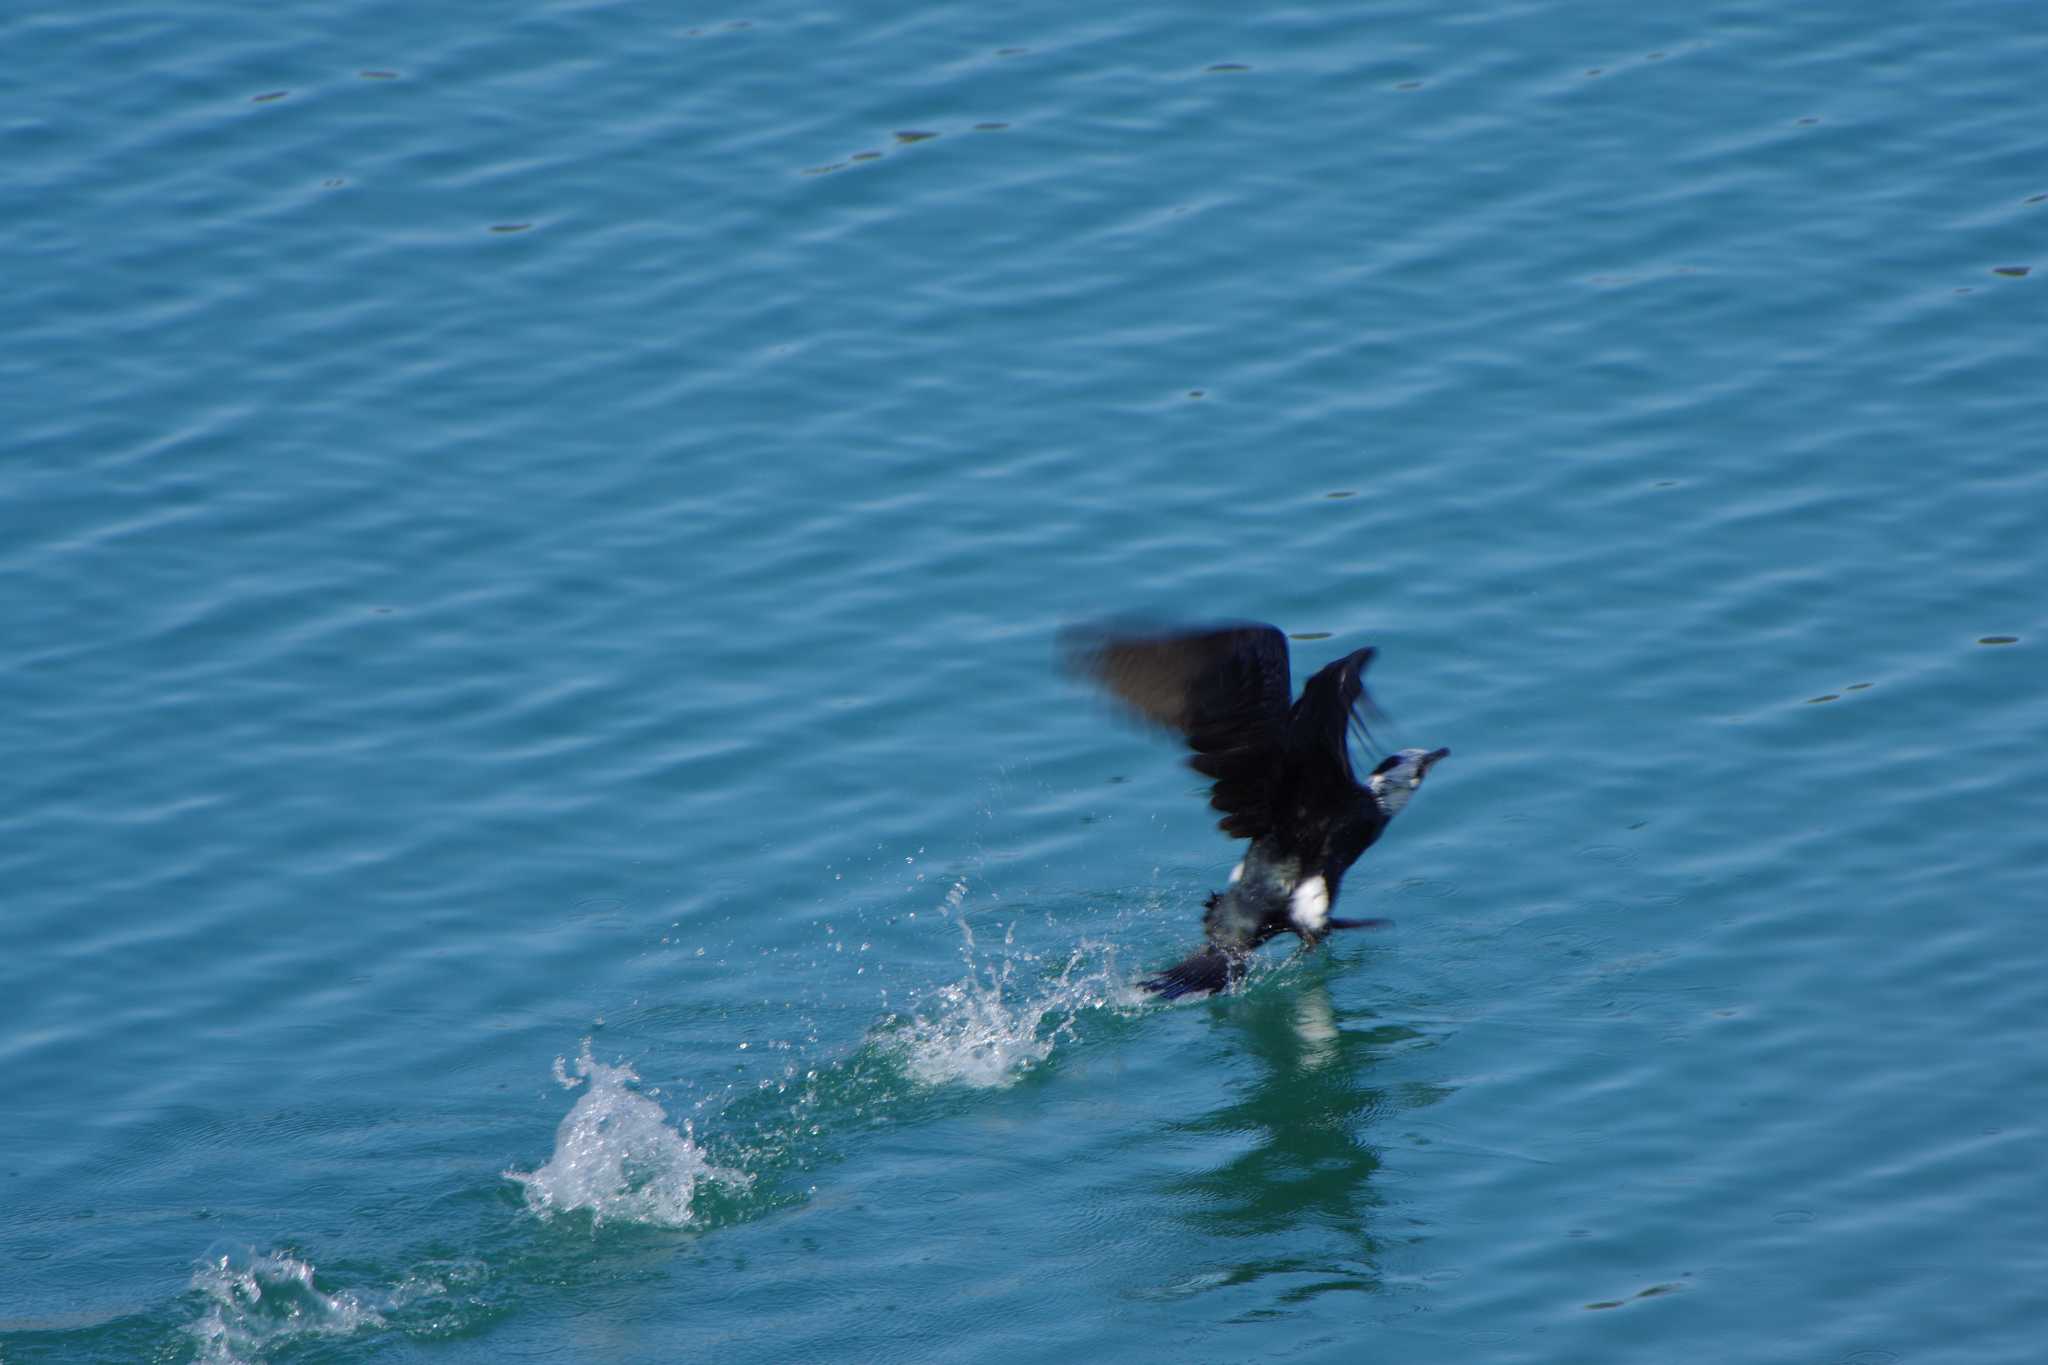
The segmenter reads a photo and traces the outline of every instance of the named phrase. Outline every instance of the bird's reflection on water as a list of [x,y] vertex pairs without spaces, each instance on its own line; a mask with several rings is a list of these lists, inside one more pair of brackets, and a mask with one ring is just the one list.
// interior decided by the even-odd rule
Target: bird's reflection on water
[[[1248,1136],[1252,1145],[1212,1169],[1172,1181],[1169,1204],[1204,1238],[1250,1239],[1271,1243],[1275,1254],[1217,1267],[1209,1286],[1241,1285],[1273,1275],[1293,1280],[1278,1298],[1284,1306],[1336,1289],[1370,1291],[1379,1288],[1381,1236],[1372,1226],[1385,1198],[1373,1181],[1382,1164],[1380,1152],[1367,1138],[1377,1114],[1396,1102],[1387,1089],[1371,1083],[1375,1063],[1388,1047],[1418,1036],[1403,1027],[1342,1020],[1316,962],[1291,981],[1264,983],[1218,1003],[1217,1023],[1232,1052],[1255,1063],[1231,1103],[1175,1126],[1184,1133]],[[1413,1100],[1405,1086],[1400,1103]]]

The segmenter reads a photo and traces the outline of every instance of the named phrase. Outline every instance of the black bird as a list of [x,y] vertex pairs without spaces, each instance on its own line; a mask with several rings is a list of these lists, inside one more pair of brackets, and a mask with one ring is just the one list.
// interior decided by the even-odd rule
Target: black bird
[[1333,930],[1381,926],[1386,920],[1331,917],[1344,872],[1378,838],[1448,749],[1405,749],[1382,758],[1361,785],[1354,776],[1346,739],[1355,727],[1369,750],[1373,748],[1367,720],[1381,718],[1361,680],[1376,651],[1362,648],[1318,670],[1292,703],[1287,641],[1272,625],[1244,623],[1194,629],[1137,633],[1110,627],[1076,628],[1062,634],[1062,650],[1069,669],[1095,680],[1150,722],[1180,733],[1194,752],[1189,766],[1213,780],[1210,804],[1223,815],[1218,826],[1228,835],[1253,841],[1225,890],[1209,897],[1204,922],[1206,947],[1141,984],[1166,998],[1223,989],[1241,979],[1253,951],[1281,933],[1292,932],[1312,947]]

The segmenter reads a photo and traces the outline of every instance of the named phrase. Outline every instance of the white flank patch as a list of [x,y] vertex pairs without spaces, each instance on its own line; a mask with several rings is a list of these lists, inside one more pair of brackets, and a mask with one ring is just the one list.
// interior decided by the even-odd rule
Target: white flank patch
[[1296,925],[1307,931],[1321,931],[1328,919],[1329,900],[1327,884],[1323,876],[1319,875],[1305,880],[1292,892],[1290,915]]
[[1235,885],[1241,880],[1244,873],[1245,865],[1242,861],[1234,867],[1229,875],[1228,881],[1230,885]]

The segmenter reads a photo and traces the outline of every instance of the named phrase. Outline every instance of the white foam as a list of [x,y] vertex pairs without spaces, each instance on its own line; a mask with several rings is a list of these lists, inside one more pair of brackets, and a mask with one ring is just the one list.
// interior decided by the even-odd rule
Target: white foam
[[201,1342],[195,1360],[203,1365],[237,1365],[263,1358],[285,1343],[307,1337],[337,1337],[384,1326],[383,1317],[357,1294],[343,1289],[330,1294],[316,1287],[312,1263],[278,1251],[242,1259],[224,1255],[203,1263],[193,1276],[192,1287],[208,1301],[201,1319],[185,1328]]
[[[1008,1087],[1044,1061],[1062,1040],[1074,1039],[1077,1017],[1084,1010],[1106,1007],[1138,1007],[1150,1002],[1115,971],[1114,949],[1083,943],[1054,977],[1016,981],[1017,964],[1036,962],[1030,955],[1005,952],[993,962],[978,962],[972,927],[961,919],[966,978],[933,990],[889,1038],[913,1078],[929,1086],[957,1084],[975,1088]],[[1005,933],[1005,950],[1014,946],[1014,933]]]
[[561,1057],[555,1061],[555,1078],[569,1089],[588,1082],[589,1088],[557,1126],[554,1153],[546,1164],[531,1172],[507,1170],[505,1176],[523,1185],[526,1207],[543,1218],[586,1209],[596,1224],[614,1220],[678,1227],[692,1221],[692,1198],[703,1181],[743,1186],[752,1182],[749,1173],[714,1166],[696,1144],[688,1121],[678,1130],[657,1101],[628,1087],[640,1078],[628,1065],[608,1066],[595,1060],[586,1037],[570,1076]]

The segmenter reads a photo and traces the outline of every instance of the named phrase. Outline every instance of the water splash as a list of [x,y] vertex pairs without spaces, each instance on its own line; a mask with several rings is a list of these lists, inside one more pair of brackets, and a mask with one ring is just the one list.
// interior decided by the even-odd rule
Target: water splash
[[199,1303],[198,1320],[185,1323],[182,1331],[197,1340],[196,1365],[249,1365],[280,1356],[298,1358],[314,1348],[312,1341],[379,1333],[434,1337],[464,1330],[489,1310],[478,1292],[490,1276],[482,1262],[471,1259],[432,1260],[387,1288],[323,1290],[316,1280],[317,1269],[311,1262],[282,1249],[259,1254],[249,1247],[233,1254],[210,1254],[195,1271],[190,1286]]
[[745,1172],[715,1167],[697,1145],[687,1120],[678,1131],[657,1101],[628,1087],[640,1079],[628,1065],[608,1066],[595,1060],[586,1037],[570,1076],[561,1058],[555,1059],[555,1078],[567,1089],[588,1083],[589,1088],[559,1124],[549,1162],[531,1172],[507,1170],[504,1176],[523,1185],[526,1206],[543,1219],[582,1208],[599,1224],[612,1219],[671,1227],[683,1227],[692,1221],[691,1201],[701,1182],[712,1181],[745,1187],[753,1178]]
[[202,1365],[243,1365],[263,1358],[275,1348],[304,1338],[346,1336],[385,1325],[381,1314],[360,1296],[350,1291],[323,1292],[314,1281],[314,1265],[285,1253],[274,1252],[239,1259],[226,1254],[206,1262],[195,1272],[191,1286],[207,1300],[203,1317],[185,1328],[201,1342],[196,1359]]
[[976,1088],[1007,1087],[1044,1062],[1062,1040],[1075,1039],[1077,1021],[1084,1011],[1102,1008],[1136,1008],[1148,1000],[1116,970],[1114,947],[1083,942],[1055,975],[1018,980],[1018,964],[1036,964],[1033,954],[1014,952],[1014,927],[1004,935],[1004,952],[993,961],[977,961],[974,930],[963,916],[960,922],[967,975],[960,981],[937,988],[906,1017],[895,1017],[887,1037],[911,1077],[928,1086],[958,1084]]

